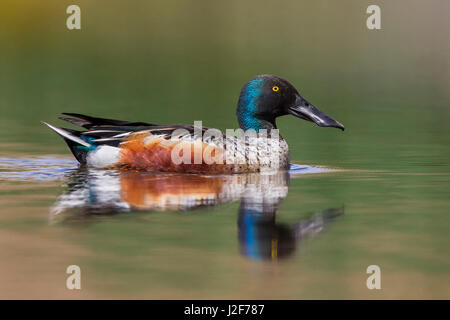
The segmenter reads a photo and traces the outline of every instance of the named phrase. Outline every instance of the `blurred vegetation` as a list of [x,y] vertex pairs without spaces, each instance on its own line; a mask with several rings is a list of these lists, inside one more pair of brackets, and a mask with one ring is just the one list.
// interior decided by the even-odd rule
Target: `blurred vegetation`
[[77,112],[109,117],[144,120],[160,123],[189,123],[202,119],[205,126],[224,128],[236,127],[235,107],[241,86],[255,74],[272,73],[290,80],[306,98],[347,126],[344,133],[331,129],[323,129],[291,117],[278,120],[281,133],[290,143],[293,161],[357,169],[390,169],[414,171],[428,171],[448,159],[449,128],[445,120],[449,115],[450,55],[449,22],[446,16],[450,8],[448,1],[432,1],[432,5],[422,1],[378,1],[382,14],[382,30],[370,31],[365,27],[366,7],[373,2],[356,0],[336,1],[229,1],[223,2],[174,0],[164,1],[76,1],[81,8],[82,30],[68,31],[65,25],[66,8],[75,1],[7,1],[0,3],[0,39],[2,46],[0,53],[0,142],[10,143],[13,150],[44,153],[67,153],[65,145],[40,124],[40,120],[54,122],[60,112]]

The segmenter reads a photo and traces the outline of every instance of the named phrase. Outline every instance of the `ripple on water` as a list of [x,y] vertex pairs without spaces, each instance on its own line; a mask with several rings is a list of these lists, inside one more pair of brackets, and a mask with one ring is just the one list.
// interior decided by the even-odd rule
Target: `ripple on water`
[[3,180],[26,181],[51,181],[63,179],[70,172],[78,166],[75,160],[67,158],[46,157],[20,158],[0,158],[0,179]]
[[319,173],[323,173],[337,171],[334,169],[329,168],[313,166],[303,165],[291,163],[290,166],[289,173],[292,175],[310,174]]
[[[64,179],[68,174],[78,167],[78,162],[73,159],[67,158],[60,158],[45,156],[40,157],[26,158],[0,158],[0,179],[3,180],[26,181],[51,181]],[[334,171],[333,169],[296,164],[291,164],[289,171],[289,174],[296,175],[322,173]]]

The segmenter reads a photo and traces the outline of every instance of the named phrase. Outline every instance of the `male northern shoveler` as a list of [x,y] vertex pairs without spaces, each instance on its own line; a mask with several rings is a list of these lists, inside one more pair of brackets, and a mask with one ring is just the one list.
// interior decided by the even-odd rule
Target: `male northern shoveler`
[[[73,113],[62,113],[69,116],[59,118],[88,130],[82,131],[60,128],[45,123],[65,140],[76,159],[83,165],[100,168],[127,168],[136,170],[199,173],[238,173],[289,168],[289,150],[286,142],[278,133],[275,121],[277,117],[290,114],[302,119],[313,122],[322,127],[334,127],[343,130],[345,126],[322,112],[305,100],[289,82],[279,77],[271,75],[261,75],[252,79],[242,88],[237,107],[237,115],[240,127],[245,133],[241,138],[222,133],[218,130],[183,124],[169,125],[159,125],[143,122],[136,122],[99,118]],[[248,131],[255,135],[247,135]]]

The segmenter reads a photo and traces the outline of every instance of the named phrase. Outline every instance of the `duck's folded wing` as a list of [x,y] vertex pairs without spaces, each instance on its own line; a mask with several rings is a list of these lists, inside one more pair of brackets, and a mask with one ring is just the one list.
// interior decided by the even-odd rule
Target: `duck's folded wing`
[[63,120],[86,129],[86,131],[80,131],[79,133],[83,136],[92,138],[94,142],[116,145],[123,141],[125,141],[130,134],[145,131],[150,133],[153,135],[160,135],[169,136],[176,133],[177,135],[182,134],[191,136],[192,139],[201,139],[203,134],[210,128],[202,127],[194,127],[193,125],[179,124],[160,125],[144,122],[128,121],[111,119],[94,117],[75,113],[63,113],[63,114],[71,117],[60,117],[59,119]]
[[[70,139],[65,139],[77,159],[82,163],[86,162],[87,151],[100,150],[96,148],[103,145],[115,147],[120,149],[120,158],[117,164],[135,169],[180,172],[229,172],[235,170],[234,161],[230,161],[229,165],[225,163],[225,141],[232,140],[231,145],[236,145],[235,138],[224,135],[221,131],[214,129],[213,134],[204,134],[209,128],[183,124],[165,125],[159,125],[142,122],[135,122],[100,118],[70,113],[71,118],[63,117],[61,119],[80,126],[88,130],[78,131],[68,129],[54,128],[64,131],[70,132]],[[179,155],[183,161],[179,163],[172,158],[173,154]],[[238,165],[238,170],[244,170],[245,165]],[[82,141],[84,148],[77,147],[80,143],[76,141]],[[238,151],[239,158],[243,157],[242,152]],[[98,152],[98,157],[102,155]],[[103,162],[99,159],[98,163]]]

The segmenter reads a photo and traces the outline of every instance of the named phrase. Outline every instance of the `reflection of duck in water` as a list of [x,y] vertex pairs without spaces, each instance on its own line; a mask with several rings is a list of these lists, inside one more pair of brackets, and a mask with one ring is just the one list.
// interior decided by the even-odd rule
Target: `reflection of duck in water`
[[334,218],[342,214],[342,210],[329,209],[316,213],[312,218],[303,220],[293,225],[276,224],[275,218],[278,206],[288,193],[289,173],[284,171],[268,174],[253,174],[220,176],[177,174],[166,175],[137,172],[122,172],[112,170],[80,169],[74,173],[69,183],[69,190],[59,198],[52,210],[54,217],[72,212],[68,219],[87,218],[97,215],[106,215],[123,212],[143,210],[171,211],[196,209],[201,207],[218,205],[227,202],[240,200],[238,224],[241,253],[253,259],[277,258],[290,255],[302,239],[320,232],[325,225]]
[[251,198],[262,205],[270,203],[277,203],[287,195],[289,174],[285,172],[269,174],[222,175],[164,174],[144,173],[140,172],[88,169],[81,168],[73,174],[68,184],[70,189],[59,198],[52,211],[56,214],[69,210],[75,210],[79,214],[107,214],[137,210],[187,210],[216,205],[245,198]]
[[294,224],[290,225],[280,223],[276,223],[276,211],[268,211],[262,212],[246,206],[249,205],[242,201],[239,212],[238,226],[239,228],[239,241],[241,253],[249,258],[258,260],[271,259],[276,259],[290,256],[302,241],[315,235],[322,231],[325,226],[344,213],[343,209],[329,209],[317,212],[309,218],[305,218]]

